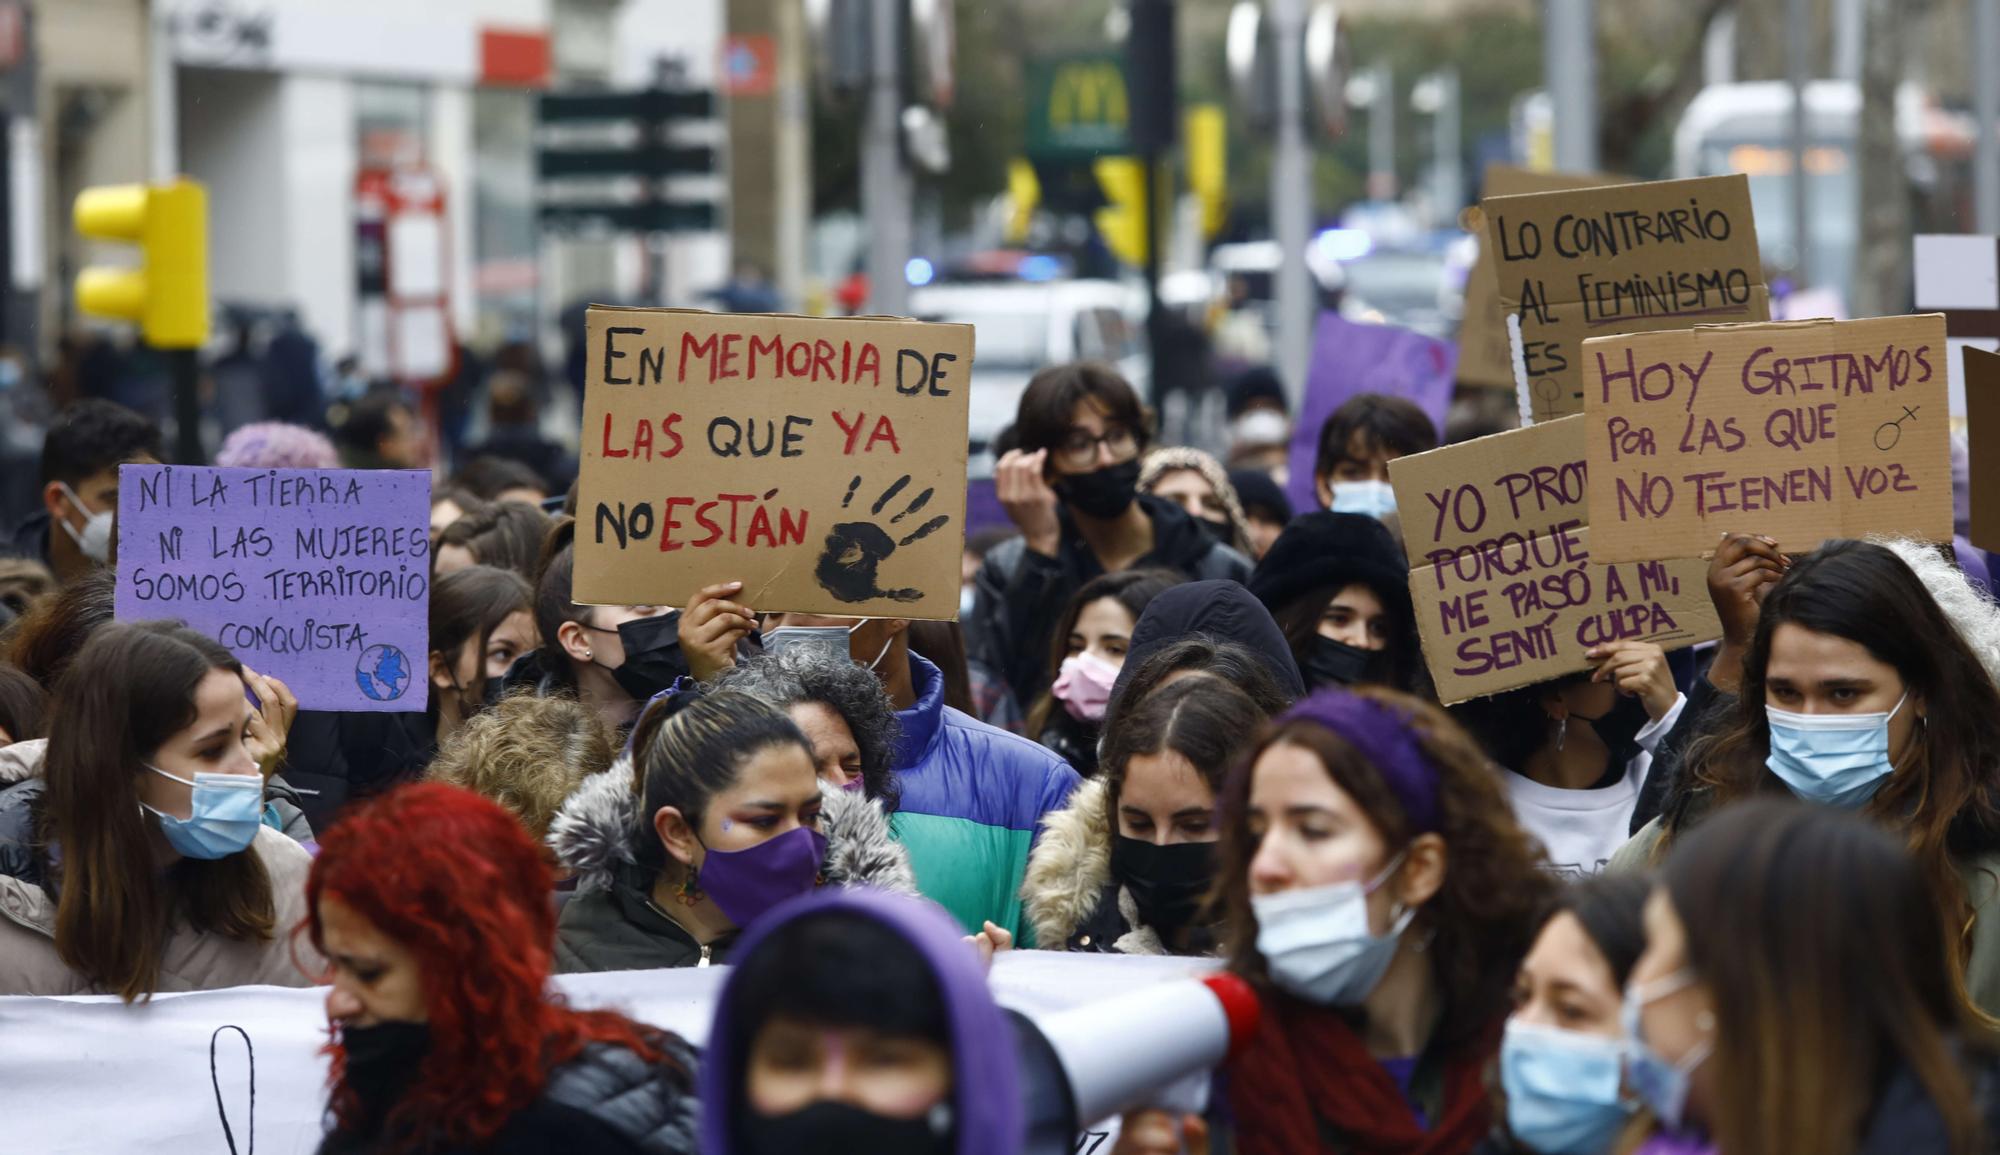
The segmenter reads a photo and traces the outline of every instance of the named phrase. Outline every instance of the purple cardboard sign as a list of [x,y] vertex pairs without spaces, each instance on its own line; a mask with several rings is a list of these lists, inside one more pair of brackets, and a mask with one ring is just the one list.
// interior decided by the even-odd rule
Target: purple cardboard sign
[[1328,418],[1351,397],[1367,392],[1405,397],[1425,411],[1441,435],[1453,393],[1457,351],[1452,344],[1391,325],[1350,322],[1330,311],[1323,311],[1316,324],[1301,413],[1293,428],[1287,494],[1298,512],[1320,509],[1315,490],[1314,468],[1320,430]]
[[328,711],[414,712],[427,707],[430,475],[423,471],[224,468],[128,464],[120,467],[116,617],[121,620],[177,619],[217,640],[247,666],[286,683],[304,708]]

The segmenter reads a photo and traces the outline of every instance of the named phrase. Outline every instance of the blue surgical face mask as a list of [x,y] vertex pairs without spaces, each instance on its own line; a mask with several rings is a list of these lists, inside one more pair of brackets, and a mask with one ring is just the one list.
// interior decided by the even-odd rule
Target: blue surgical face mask
[[1414,908],[1400,908],[1387,935],[1371,934],[1366,897],[1385,883],[1405,859],[1400,852],[1376,877],[1366,882],[1356,880],[1251,897],[1258,928],[1257,946],[1276,985],[1299,998],[1321,1006],[1356,1006],[1365,1000],[1382,979],[1394,957],[1401,936],[1414,918]]
[[1359,514],[1380,520],[1397,509],[1395,495],[1390,482],[1372,479],[1359,481],[1336,481],[1331,484],[1332,501],[1331,512]]
[[1627,1049],[1624,1041],[1509,1020],[1503,1038],[1500,1069],[1506,1095],[1508,1128],[1515,1138],[1538,1155],[1600,1155],[1608,1151],[1637,1104],[1621,1098],[1622,1068]]
[[247,849],[261,824],[264,782],[261,776],[198,772],[191,781],[149,765],[146,770],[191,787],[190,818],[181,819],[140,803],[141,807],[154,815],[169,845],[185,857],[208,860],[222,859]]
[[1645,1006],[1682,990],[1698,981],[1691,972],[1684,970],[1642,986],[1630,986],[1626,990],[1622,1008],[1622,1022],[1627,1038],[1625,1077],[1632,1090],[1669,1132],[1684,1131],[1684,1111],[1693,1073],[1714,1052],[1713,1016],[1705,1012],[1697,1025],[1709,1033],[1677,1063],[1667,1061],[1648,1045],[1642,1033],[1641,1014]]
[[1797,796],[1812,802],[1843,808],[1859,808],[1871,800],[1894,770],[1890,757],[1889,723],[1909,699],[1907,690],[1892,711],[1854,714],[1801,714],[1766,706],[1770,743],[1766,764]]

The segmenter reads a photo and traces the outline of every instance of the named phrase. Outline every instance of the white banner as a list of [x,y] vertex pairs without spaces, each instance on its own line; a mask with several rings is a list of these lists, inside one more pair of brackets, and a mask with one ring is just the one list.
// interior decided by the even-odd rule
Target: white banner
[[[327,1042],[323,989],[245,988],[166,996],[130,1007],[111,997],[0,999],[0,1149],[49,1155],[145,1152],[151,1155],[249,1155],[253,1147],[266,1155],[311,1155],[321,1140],[327,1068],[318,1051]],[[1034,1017],[1213,968],[1202,960],[1024,951],[999,955],[990,979],[997,1001]],[[611,1007],[701,1044],[708,1032],[711,1003],[727,970],[685,969],[562,976],[556,984],[578,1007]],[[1086,1150],[1108,1151],[1110,1144],[1102,1128],[1081,1140]]]

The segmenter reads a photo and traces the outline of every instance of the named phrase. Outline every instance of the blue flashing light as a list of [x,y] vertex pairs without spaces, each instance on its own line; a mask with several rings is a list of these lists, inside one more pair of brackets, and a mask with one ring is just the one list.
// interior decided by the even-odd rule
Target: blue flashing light
[[930,284],[935,276],[935,268],[929,260],[919,257],[914,257],[907,261],[905,269],[906,280],[909,285],[920,287]]
[[1035,254],[1023,258],[1019,265],[1018,274],[1021,280],[1032,282],[1047,282],[1059,278],[1063,272],[1063,265],[1059,258],[1046,254]]
[[1348,228],[1331,228],[1320,233],[1314,242],[1319,255],[1325,259],[1335,261],[1347,261],[1367,256],[1373,247],[1371,236],[1364,230]]

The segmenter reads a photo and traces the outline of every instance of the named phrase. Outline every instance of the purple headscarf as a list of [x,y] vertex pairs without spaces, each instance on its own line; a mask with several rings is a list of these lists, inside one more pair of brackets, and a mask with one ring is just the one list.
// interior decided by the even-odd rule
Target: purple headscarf
[[716,1003],[716,1013],[699,1073],[702,1151],[726,1155],[736,1150],[732,1113],[732,1082],[741,1081],[746,1056],[732,1054],[731,1005],[741,968],[777,930],[801,918],[832,913],[873,921],[902,938],[925,961],[937,983],[950,1031],[954,1078],[953,1104],[959,1155],[1018,1155],[1024,1142],[1025,1121],[1013,1029],[990,994],[983,965],[956,922],[933,904],[871,889],[824,888],[784,903],[752,927],[732,951],[733,969]]
[[1422,750],[1409,715],[1389,705],[1342,689],[1328,688],[1315,693],[1293,706],[1277,719],[1280,726],[1297,721],[1308,721],[1323,726],[1355,748],[1377,771],[1401,804],[1414,834],[1439,831],[1439,771]]

